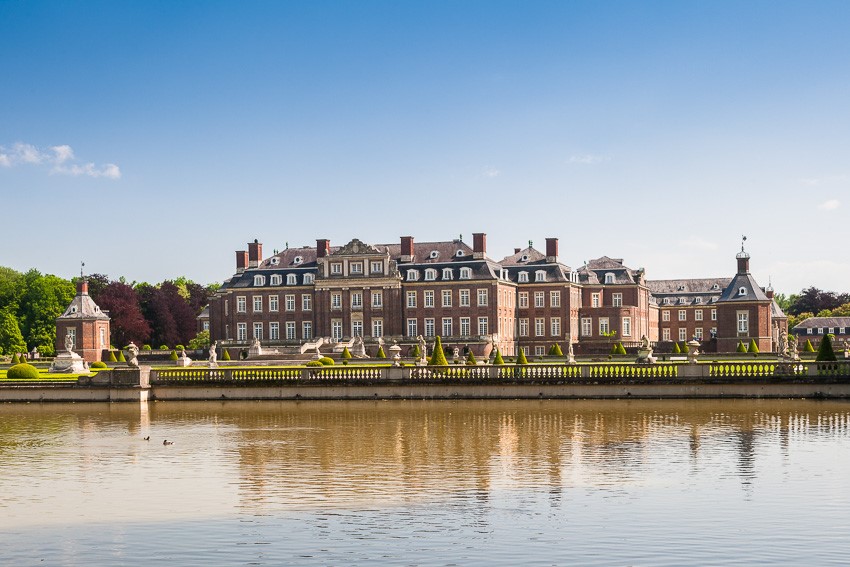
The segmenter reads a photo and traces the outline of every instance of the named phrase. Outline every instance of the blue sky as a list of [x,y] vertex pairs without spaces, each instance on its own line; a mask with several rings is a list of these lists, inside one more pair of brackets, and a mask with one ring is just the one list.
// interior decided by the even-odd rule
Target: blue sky
[[499,259],[531,240],[541,249],[547,236],[560,237],[561,260],[572,266],[602,255],[624,258],[627,265],[646,268],[650,278],[731,276],[743,233],[757,280],[789,294],[809,285],[850,292],[850,223],[846,222],[850,199],[850,2],[179,2],[0,2],[0,190],[3,206],[1,265],[72,276],[84,259],[88,271],[152,282],[183,275],[203,283],[222,280],[234,272],[234,251],[257,237],[268,251],[327,238],[340,245],[355,237],[374,243],[396,242],[404,234],[425,242],[487,232],[489,256]]

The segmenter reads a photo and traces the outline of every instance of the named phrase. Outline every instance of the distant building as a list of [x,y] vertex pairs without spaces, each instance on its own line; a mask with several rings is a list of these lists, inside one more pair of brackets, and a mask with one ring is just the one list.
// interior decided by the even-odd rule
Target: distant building
[[835,335],[834,348],[838,345],[846,345],[850,344],[850,317],[811,317],[799,323],[790,331],[797,336],[800,344],[804,344],[806,340],[810,340],[816,348],[824,336],[829,334]]
[[651,280],[647,282],[659,312],[659,342],[680,342],[695,339],[702,342],[716,337],[717,333],[718,310],[717,303],[723,291],[729,285],[731,278],[721,278],[678,279],[670,280]]
[[56,351],[61,352],[65,350],[65,338],[70,337],[73,351],[80,355],[85,361],[90,362],[100,361],[102,350],[110,348],[110,317],[97,306],[88,293],[88,281],[82,278],[77,284],[77,293],[65,311],[56,319]]

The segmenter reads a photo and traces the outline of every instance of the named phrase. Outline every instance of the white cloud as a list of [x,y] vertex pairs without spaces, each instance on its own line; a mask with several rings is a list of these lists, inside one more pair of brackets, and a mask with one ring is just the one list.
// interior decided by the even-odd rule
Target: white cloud
[[716,243],[708,241],[696,236],[692,236],[687,239],[679,241],[678,246],[692,250],[708,251],[715,250],[718,248]]
[[49,146],[46,150],[41,150],[34,145],[16,141],[8,150],[0,145],[0,166],[9,168],[18,165],[53,165],[49,173],[63,175],[78,176],[82,175],[96,178],[103,177],[111,179],[119,179],[121,175],[120,168],[114,164],[97,165],[93,163],[76,163],[73,149],[68,145]]
[[593,165],[611,160],[610,157],[602,155],[586,154],[575,154],[569,157],[568,162],[574,164]]
[[840,202],[836,199],[832,199],[824,202],[819,205],[818,204],[818,208],[822,210],[834,210],[840,207]]
[[482,171],[481,176],[488,178],[493,178],[497,177],[501,175],[501,171],[495,168],[491,167],[487,167]]

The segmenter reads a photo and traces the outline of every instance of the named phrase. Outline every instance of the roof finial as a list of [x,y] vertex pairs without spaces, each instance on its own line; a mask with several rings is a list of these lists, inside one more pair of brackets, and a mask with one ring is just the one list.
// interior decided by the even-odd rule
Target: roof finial
[[533,242],[534,241],[530,240],[528,242],[528,247],[531,248],[533,247]]
[[742,235],[742,239],[741,252],[744,252],[744,243],[747,239],[748,238],[744,235]]
[[84,261],[81,261],[81,279],[84,279],[84,269],[85,265]]

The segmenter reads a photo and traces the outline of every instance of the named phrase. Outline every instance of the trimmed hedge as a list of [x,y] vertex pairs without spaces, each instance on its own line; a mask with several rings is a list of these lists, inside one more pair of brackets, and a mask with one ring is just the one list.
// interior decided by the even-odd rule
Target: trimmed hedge
[[815,352],[815,350],[809,338],[807,340],[804,347],[804,352]]
[[39,379],[39,371],[35,366],[25,363],[19,363],[9,368],[7,372],[7,379]]
[[497,348],[495,357],[493,363],[495,365],[504,365],[505,363],[500,351]]
[[384,351],[383,346],[379,346],[379,348],[376,355],[376,358],[382,359],[386,359],[386,355]]
[[13,353],[12,360],[11,358],[10,364],[12,365],[16,365],[20,363],[21,362],[18,356],[18,353]]
[[126,360],[123,350],[119,350],[118,353],[118,362],[126,362]]
[[520,347],[516,362],[517,365],[528,365],[529,363],[523,349],[521,348]]
[[223,349],[222,358],[223,361],[227,361],[231,360],[229,353],[227,348]]
[[623,345],[622,342],[620,343],[618,343],[618,350],[617,354],[624,355],[628,354]]
[[331,366],[335,364],[333,359],[329,357],[321,357],[318,361],[321,365],[326,366]]
[[108,362],[118,362],[118,359],[116,358],[115,351],[111,350],[110,349],[107,359]]
[[821,341],[817,352],[816,361],[821,362],[832,362],[837,360],[832,344],[832,334],[826,334]]
[[412,349],[409,355],[413,358],[421,358],[421,352],[418,344],[415,344]]
[[172,350],[170,355],[169,358],[169,359],[173,361],[177,361],[179,357],[178,356],[175,350]]
[[101,361],[95,361],[90,364],[90,368],[93,369],[104,369],[108,367],[106,363]]
[[478,363],[477,362],[473,353],[472,350],[470,350],[466,359],[466,365],[475,365]]
[[678,343],[679,342],[674,342],[673,348],[672,351],[675,354],[680,354],[682,351]]
[[343,359],[352,359],[352,355],[346,346],[344,349],[342,352],[341,357]]
[[437,336],[434,344],[432,356],[427,365],[434,366],[444,366],[448,365],[442,345],[440,336]]
[[742,341],[739,341],[738,345],[736,349],[736,352],[741,353],[745,353],[747,352],[747,348]]
[[320,367],[324,366],[320,360],[311,360],[304,365],[307,367]]
[[179,344],[175,346],[175,350],[185,350],[185,349],[184,345],[180,344]]
[[161,345],[159,348],[159,350],[164,351],[169,350],[167,345]]
[[757,344],[755,340],[756,339],[751,339],[748,348],[748,352],[750,353],[754,353],[756,354],[760,352]]
[[151,345],[146,344],[144,345],[143,345],[141,350],[144,351],[150,351],[152,350]]

